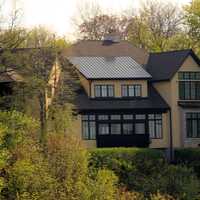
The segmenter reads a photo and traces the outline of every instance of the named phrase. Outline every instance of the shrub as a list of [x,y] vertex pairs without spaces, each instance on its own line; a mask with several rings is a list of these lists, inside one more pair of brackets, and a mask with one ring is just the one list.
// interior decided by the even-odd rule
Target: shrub
[[175,159],[177,164],[185,165],[190,168],[193,168],[195,173],[196,173],[199,178],[200,178],[200,148],[186,148],[184,149],[176,149],[175,152]]
[[99,169],[101,169],[106,168],[114,171],[119,178],[120,182],[129,188],[133,188],[135,181],[133,183],[133,173],[140,173],[142,176],[151,174],[158,171],[161,167],[165,165],[165,160],[164,155],[161,151],[149,149],[129,148],[106,148],[104,149],[99,149],[91,150],[90,153],[90,169],[93,171]]
[[114,171],[119,178],[121,186],[125,186],[128,190],[135,191],[141,194],[144,194],[145,198],[150,197],[151,194],[157,194],[158,190],[162,194],[168,194],[176,198],[187,200],[191,200],[196,198],[198,194],[199,190],[199,182],[196,176],[191,169],[186,168],[186,167],[170,165],[166,162],[164,156],[161,151],[154,150],[150,149],[137,149],[121,148],[115,149],[102,149],[92,150],[90,153],[90,169],[92,172],[103,168],[109,169]]
[[94,181],[91,182],[92,186],[92,194],[90,199],[93,200],[93,199],[98,200],[116,200],[117,196],[117,186],[118,180],[117,178],[112,171],[107,170],[103,169],[104,170],[99,170]]

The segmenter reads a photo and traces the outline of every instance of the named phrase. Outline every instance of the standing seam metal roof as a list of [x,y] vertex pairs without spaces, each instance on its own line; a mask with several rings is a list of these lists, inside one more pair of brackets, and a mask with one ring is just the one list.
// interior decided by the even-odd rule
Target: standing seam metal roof
[[69,59],[71,63],[75,65],[80,72],[81,73],[88,79],[133,79],[131,78],[138,79],[144,78],[146,79],[151,78],[151,75],[139,64],[131,57],[124,56],[122,57],[70,57]]

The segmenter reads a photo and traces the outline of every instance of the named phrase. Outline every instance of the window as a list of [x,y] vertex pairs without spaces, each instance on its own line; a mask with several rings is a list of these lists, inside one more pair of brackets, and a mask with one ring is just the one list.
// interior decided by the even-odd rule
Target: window
[[139,114],[138,116],[138,114],[134,117],[138,120],[142,120],[146,118],[147,117],[143,114]]
[[136,122],[135,125],[135,134],[145,134],[145,123],[141,122]]
[[109,118],[109,116],[107,115],[98,115],[98,120],[108,120]]
[[122,91],[122,97],[141,97],[141,90],[142,86],[140,85],[122,85],[121,89]]
[[120,120],[121,118],[121,116],[119,115],[111,115],[111,120]]
[[133,120],[133,115],[123,115],[123,119],[126,120]]
[[112,85],[95,85],[94,90],[95,90],[94,94],[95,92],[95,97],[114,97],[114,86]]
[[113,124],[111,124],[111,134],[114,135],[120,135],[121,133],[121,124],[115,123]]
[[125,135],[129,135],[133,134],[133,124],[131,123],[123,123],[123,134]]
[[150,138],[155,139],[161,139],[162,137],[162,114],[149,114],[148,116],[148,120],[149,130]]
[[200,100],[200,72],[179,72],[179,76],[178,74],[179,80],[179,99],[182,100]]
[[83,139],[88,140],[95,140],[96,138],[96,128],[95,115],[83,115],[82,118],[82,135]]
[[200,138],[200,113],[186,113],[186,126],[187,134],[187,138]]
[[108,135],[109,133],[109,124],[107,123],[103,124],[99,124],[99,135]]

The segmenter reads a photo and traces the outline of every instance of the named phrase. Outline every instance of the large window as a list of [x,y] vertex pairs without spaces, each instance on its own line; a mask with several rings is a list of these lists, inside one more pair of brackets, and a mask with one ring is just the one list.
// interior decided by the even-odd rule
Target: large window
[[151,139],[161,139],[162,137],[162,114],[123,114],[125,115],[117,114],[97,114],[95,115],[83,115],[82,118],[82,131],[83,139],[88,140],[92,140],[96,139],[96,134],[103,135],[131,135],[136,134],[138,135],[145,134],[149,133]]
[[83,139],[88,140],[95,140],[96,138],[96,130],[95,115],[83,115],[82,118],[82,135]]
[[161,139],[162,137],[162,115],[160,114],[149,114],[148,116],[149,130],[150,138],[155,139]]
[[141,97],[141,90],[142,86],[140,85],[122,85],[121,88],[122,97]]
[[182,100],[200,100],[200,72],[179,72],[179,99]]
[[190,138],[200,138],[200,113],[186,113],[186,121],[187,137]]
[[114,86],[112,85],[95,85],[94,88],[95,97],[114,97]]

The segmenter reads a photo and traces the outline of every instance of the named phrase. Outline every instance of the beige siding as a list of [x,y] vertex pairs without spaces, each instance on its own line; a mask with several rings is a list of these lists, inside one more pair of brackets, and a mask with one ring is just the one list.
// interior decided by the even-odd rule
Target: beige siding
[[[79,138],[82,140],[82,124],[81,115],[77,115],[77,117],[75,121],[74,119],[73,125],[75,132],[74,132],[78,137]],[[88,148],[96,148],[96,140],[83,140],[83,144]]]
[[79,74],[80,82],[86,92],[89,97],[90,95],[90,81],[86,79],[83,75]]
[[[182,108],[178,106],[179,94],[178,74],[179,71],[200,71],[200,67],[198,65],[193,59],[191,56],[189,56],[182,65],[178,72],[174,75],[172,79],[169,81],[155,83],[154,86],[161,95],[164,98],[171,108],[172,119],[173,143],[174,147],[183,147],[184,145],[183,140],[182,125],[183,127],[182,113]],[[191,143],[190,146],[192,146]],[[169,123],[168,126],[169,128]]]
[[169,147],[169,112],[167,113],[163,113],[162,116],[162,138],[160,139],[151,139],[150,149],[151,148],[165,148]]
[[115,94],[115,97],[121,97],[121,85],[128,84],[126,85],[135,84],[140,84],[142,87],[142,97],[147,97],[148,95],[147,85],[147,81],[145,80],[94,80],[96,81],[92,81],[91,86],[91,97],[94,98],[94,86],[96,85],[103,84],[107,85],[106,84],[114,85],[115,91],[114,90]]

